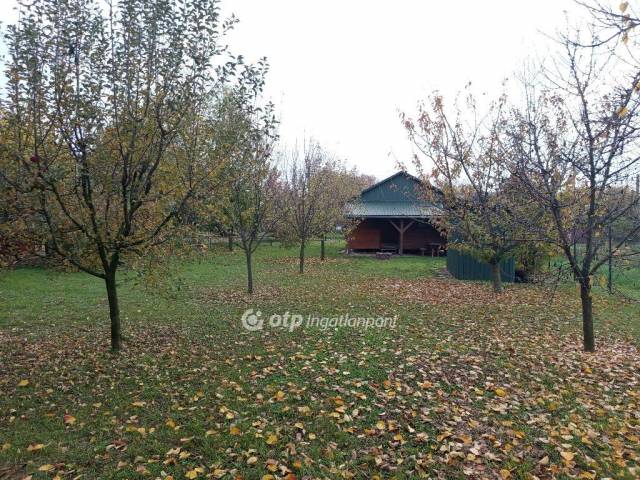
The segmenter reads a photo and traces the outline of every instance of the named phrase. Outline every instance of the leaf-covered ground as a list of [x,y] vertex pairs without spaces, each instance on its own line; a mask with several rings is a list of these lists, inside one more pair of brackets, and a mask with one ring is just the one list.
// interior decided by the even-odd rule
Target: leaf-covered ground
[[[123,279],[121,290],[126,349],[119,355],[109,354],[106,297],[101,283],[83,275],[28,269],[3,274],[0,284],[0,478],[166,478],[516,478],[640,478],[640,353],[634,332],[640,322],[640,308],[615,299],[597,298],[598,352],[590,355],[581,352],[579,311],[573,288],[555,292],[530,286],[511,286],[497,299],[486,284],[457,282],[438,275],[442,259],[406,258],[381,261],[369,258],[341,258],[335,245],[327,262],[311,261],[303,278],[296,273],[295,251],[272,247],[261,249],[258,260],[258,291],[253,300],[243,293],[243,256],[222,252],[182,268],[183,288],[167,298]],[[396,327],[383,329],[318,328],[243,330],[239,318],[246,308],[260,309],[265,317],[274,313],[397,317]]]

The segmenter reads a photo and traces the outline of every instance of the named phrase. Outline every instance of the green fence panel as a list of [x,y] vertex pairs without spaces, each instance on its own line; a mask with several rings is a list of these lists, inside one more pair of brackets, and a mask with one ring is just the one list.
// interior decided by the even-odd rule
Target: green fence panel
[[[455,249],[450,248],[447,252],[447,269],[454,278],[464,280],[476,280],[491,281],[491,268],[488,263],[477,260],[472,256]],[[501,261],[500,265],[501,277],[503,282],[514,282],[515,278],[515,260],[512,258]]]

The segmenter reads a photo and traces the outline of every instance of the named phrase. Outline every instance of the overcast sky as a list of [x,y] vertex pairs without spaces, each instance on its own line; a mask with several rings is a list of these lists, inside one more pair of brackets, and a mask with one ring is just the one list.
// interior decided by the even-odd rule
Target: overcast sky
[[[556,47],[544,34],[552,34],[566,24],[565,11],[571,16],[577,15],[577,8],[572,0],[461,0],[454,1],[412,0],[223,0],[223,9],[226,14],[235,13],[241,20],[229,38],[232,50],[251,61],[266,55],[271,66],[266,93],[276,105],[282,122],[280,131],[283,142],[291,144],[305,136],[315,138],[340,157],[363,172],[382,178],[394,172],[397,161],[409,162],[412,149],[397,115],[399,111],[413,112],[417,102],[436,89],[451,97],[470,80],[476,93],[497,94],[503,79],[519,69],[527,58],[545,56]],[[15,0],[1,0],[0,20],[5,24],[13,20]]]

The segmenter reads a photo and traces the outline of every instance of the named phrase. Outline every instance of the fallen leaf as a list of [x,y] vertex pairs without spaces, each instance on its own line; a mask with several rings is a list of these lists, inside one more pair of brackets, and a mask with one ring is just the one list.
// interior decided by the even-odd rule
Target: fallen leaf
[[564,462],[570,462],[574,459],[575,455],[573,452],[567,451],[561,451],[560,453],[561,457],[566,461]]
[[75,424],[76,420],[77,419],[73,416],[68,414],[65,414],[63,417],[63,422],[68,425],[72,425]]

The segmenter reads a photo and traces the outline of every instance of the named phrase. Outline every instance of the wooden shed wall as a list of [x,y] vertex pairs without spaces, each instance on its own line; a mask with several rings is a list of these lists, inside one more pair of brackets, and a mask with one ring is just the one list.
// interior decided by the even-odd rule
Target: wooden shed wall
[[[370,218],[362,221],[351,233],[347,241],[347,248],[354,250],[378,250],[386,246],[392,246],[399,247],[399,233],[390,222],[390,219],[378,218]],[[422,222],[416,222],[404,233],[404,250],[412,250],[416,251],[422,248],[426,248],[433,243],[444,244],[447,242],[432,225]],[[400,224],[400,219],[391,219],[398,225]],[[412,220],[404,219],[405,225]]]

